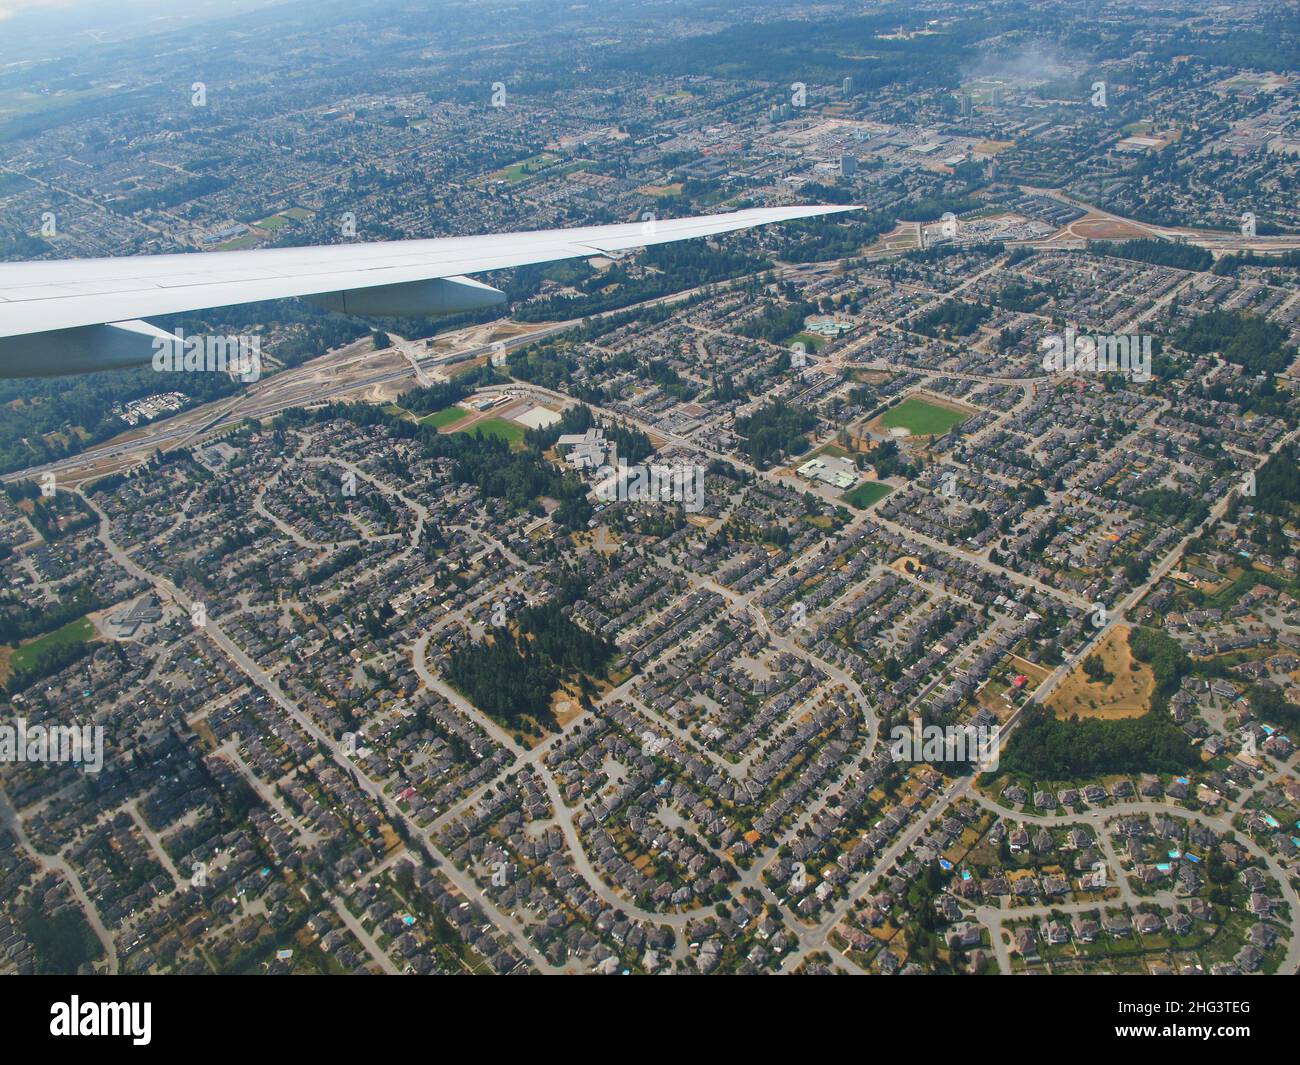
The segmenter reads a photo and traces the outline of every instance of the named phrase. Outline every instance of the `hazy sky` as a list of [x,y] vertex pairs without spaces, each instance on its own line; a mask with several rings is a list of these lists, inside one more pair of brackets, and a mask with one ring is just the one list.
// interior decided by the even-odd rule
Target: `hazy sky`
[[[44,13],[77,13],[83,15],[90,13],[92,17],[110,6],[120,11],[147,6],[148,0],[123,0],[111,5],[104,0],[0,0],[0,20],[10,20],[22,15],[30,17]],[[157,0],[153,6],[165,4],[165,0]]]
[[98,41],[119,41],[148,33],[165,31],[186,22],[231,15],[251,8],[268,6],[287,0],[0,0],[0,64],[70,53]]

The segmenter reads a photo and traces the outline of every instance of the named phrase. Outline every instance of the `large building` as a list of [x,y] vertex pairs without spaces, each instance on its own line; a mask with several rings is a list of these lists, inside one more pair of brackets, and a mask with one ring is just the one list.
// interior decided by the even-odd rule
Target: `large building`
[[798,474],[810,480],[816,480],[842,490],[851,489],[860,477],[857,468],[850,460],[837,456],[824,454],[812,458],[797,469]]
[[608,445],[603,436],[603,428],[593,427],[581,434],[566,434],[559,437],[556,446],[562,449],[569,448],[565,460],[576,469],[594,469],[604,464],[608,450]]

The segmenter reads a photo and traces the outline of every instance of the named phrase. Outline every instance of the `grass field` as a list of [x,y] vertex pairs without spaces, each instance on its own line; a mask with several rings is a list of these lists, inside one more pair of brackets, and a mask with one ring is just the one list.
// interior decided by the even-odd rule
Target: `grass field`
[[892,490],[892,486],[878,481],[867,481],[841,496],[846,502],[860,509],[864,509],[886,497]]
[[235,250],[248,249],[256,246],[258,242],[258,238],[256,234],[248,233],[219,245],[219,250]]
[[506,440],[513,448],[522,446],[525,428],[517,423],[498,418],[490,418],[473,424],[460,431],[472,434],[481,431],[484,436],[491,436]]
[[818,351],[829,342],[827,337],[809,332],[801,331],[787,339],[784,346],[790,347],[797,343],[802,343],[806,349],[814,352]]
[[1128,644],[1129,627],[1117,625],[1108,634],[1094,653],[1100,657],[1105,669],[1113,678],[1108,684],[1105,680],[1093,681],[1084,671],[1081,662],[1074,667],[1048,699],[1046,704],[1058,718],[1067,719],[1076,714],[1081,718],[1115,719],[1140,716],[1148,710],[1155,687],[1155,677],[1150,667],[1134,659]]
[[640,187],[635,191],[657,198],[672,196],[680,194],[684,186],[681,182],[663,185],[645,185]]
[[58,646],[84,642],[94,637],[95,628],[88,618],[82,617],[19,646],[13,652],[10,658],[10,664],[14,670],[24,670],[31,667],[42,653]]
[[32,115],[43,111],[80,104],[110,94],[112,90],[102,87],[85,89],[65,89],[56,93],[40,93],[17,89],[0,92],[0,118],[5,119],[27,115]]
[[505,180],[511,183],[517,183],[535,176],[539,173],[553,167],[560,162],[560,156],[547,152],[543,152],[519,161],[487,175],[487,180]]
[[564,162],[562,157],[549,152],[543,152],[474,179],[474,184],[481,184],[502,181],[511,184],[520,184],[541,177],[553,179],[593,166],[592,160],[577,159]]
[[893,428],[899,427],[907,429],[915,436],[943,435],[967,419],[968,414],[914,397],[910,397],[884,413],[881,420],[886,427]]
[[419,424],[428,424],[440,429],[453,424],[467,416],[471,412],[457,405],[453,405],[419,419]]

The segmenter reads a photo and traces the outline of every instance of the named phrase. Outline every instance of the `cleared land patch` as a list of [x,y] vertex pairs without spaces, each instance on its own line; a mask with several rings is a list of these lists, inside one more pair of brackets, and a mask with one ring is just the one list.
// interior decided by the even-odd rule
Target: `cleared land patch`
[[1150,666],[1134,659],[1129,644],[1130,626],[1115,626],[1088,657],[1097,656],[1110,679],[1093,680],[1084,669],[1084,660],[1076,664],[1057,689],[1048,699],[1046,705],[1058,718],[1067,719],[1077,714],[1081,718],[1113,719],[1137,717],[1147,712],[1156,686],[1155,676]]

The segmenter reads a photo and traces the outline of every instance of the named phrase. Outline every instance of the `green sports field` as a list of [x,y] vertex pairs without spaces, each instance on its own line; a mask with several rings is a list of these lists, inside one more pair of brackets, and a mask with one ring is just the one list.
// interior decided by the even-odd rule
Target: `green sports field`
[[482,421],[476,422],[462,430],[455,430],[472,434],[481,431],[484,436],[491,436],[505,440],[513,447],[522,447],[525,428],[519,424],[499,418],[491,418]]
[[943,435],[969,418],[968,414],[945,407],[914,397],[910,397],[884,413],[881,420],[889,428],[901,427],[918,436]]
[[841,496],[841,498],[859,509],[865,509],[884,498],[893,490],[892,486],[876,481],[867,481]]
[[12,653],[11,664],[15,670],[24,670],[30,668],[42,653],[52,649],[57,646],[84,642],[94,637],[95,628],[88,618],[82,617],[17,647]]
[[802,343],[806,349],[814,352],[818,351],[829,342],[827,336],[801,331],[788,338],[783,346],[790,347],[796,343]]
[[453,405],[419,419],[419,423],[433,426],[440,429],[453,424],[468,415],[469,411],[457,405]]

